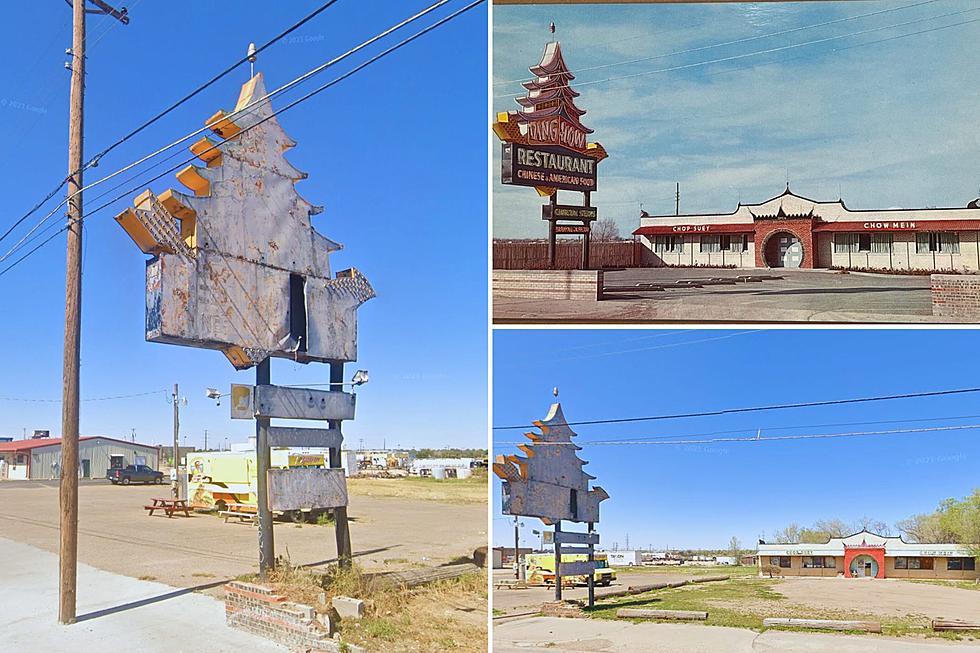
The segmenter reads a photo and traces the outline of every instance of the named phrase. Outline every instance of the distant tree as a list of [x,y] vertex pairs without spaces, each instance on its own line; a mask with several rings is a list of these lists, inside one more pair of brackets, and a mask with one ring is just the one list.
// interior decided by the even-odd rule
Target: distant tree
[[619,229],[615,221],[610,218],[604,218],[596,221],[593,226],[591,232],[591,238],[595,241],[605,241],[622,240]]
[[847,536],[859,529],[853,529],[853,527],[842,520],[837,518],[833,519],[818,520],[814,526],[815,529],[824,533],[827,535],[827,539],[832,538],[838,538]]
[[884,536],[891,536],[891,528],[887,523],[865,516],[857,520],[857,527],[856,531],[864,530]]
[[783,529],[775,532],[773,536],[774,543],[793,544],[801,543],[800,537],[801,529],[797,523],[791,523]]
[[896,527],[906,540],[916,543],[933,543],[952,542],[957,538],[957,534],[948,529],[948,525],[942,518],[941,509],[935,512],[927,514],[918,514],[896,523]]
[[735,560],[736,565],[740,563],[742,548],[741,542],[739,540],[736,536],[732,536],[729,546],[730,554]]

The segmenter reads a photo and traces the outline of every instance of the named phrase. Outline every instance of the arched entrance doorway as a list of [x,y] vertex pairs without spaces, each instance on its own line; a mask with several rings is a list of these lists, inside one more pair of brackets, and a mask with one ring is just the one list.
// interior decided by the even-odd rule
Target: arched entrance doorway
[[877,577],[878,573],[878,563],[871,555],[858,555],[850,562],[850,573],[851,577]]
[[768,267],[776,267],[797,268],[801,266],[804,255],[803,246],[799,238],[791,232],[785,231],[779,231],[772,234],[767,240],[765,246],[765,262]]

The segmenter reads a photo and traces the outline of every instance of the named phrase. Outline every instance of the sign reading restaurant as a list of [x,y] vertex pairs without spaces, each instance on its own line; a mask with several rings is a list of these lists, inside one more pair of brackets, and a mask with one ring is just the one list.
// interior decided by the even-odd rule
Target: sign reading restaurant
[[502,147],[502,166],[501,181],[505,184],[551,188],[584,192],[596,190],[596,160],[573,153],[564,153],[558,148],[534,148],[514,143],[504,143]]

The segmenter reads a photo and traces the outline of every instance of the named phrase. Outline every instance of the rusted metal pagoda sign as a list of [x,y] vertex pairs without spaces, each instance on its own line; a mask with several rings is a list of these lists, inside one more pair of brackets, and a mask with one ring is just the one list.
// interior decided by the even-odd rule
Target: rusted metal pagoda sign
[[[375,295],[370,283],[354,268],[331,275],[328,255],[342,247],[315,231],[310,217],[322,211],[295,192],[294,183],[308,177],[285,160],[284,152],[296,145],[279,124],[259,73],[244,84],[233,112],[218,111],[204,123],[219,140],[204,137],[189,147],[203,165],[188,165],[176,177],[191,193],[169,189],[159,194],[146,190],[116,219],[144,253],[152,255],[146,266],[146,340],[222,351],[237,370],[256,366],[256,387],[237,386],[232,405],[237,417],[256,418],[257,497],[260,529],[260,569],[264,573],[275,561],[271,511],[332,508],[337,520],[337,544],[340,561],[349,561],[351,553],[346,514],[346,481],[340,465],[341,421],[354,418],[355,395],[342,392],[344,363],[357,360],[357,307]],[[330,364],[330,391],[271,386],[270,357]],[[269,469],[269,445],[329,447],[330,468],[295,470]],[[295,429],[269,426],[272,418],[326,420],[327,429]]]
[[[575,106],[574,98],[580,96],[570,85],[574,77],[563,60],[560,44],[557,40],[548,43],[539,63],[528,70],[535,76],[522,84],[527,91],[525,96],[516,98],[520,110],[498,113],[492,129],[501,141],[501,180],[503,184],[534,187],[541,196],[549,197],[549,204],[542,207],[542,217],[549,225],[549,265],[554,268],[557,234],[582,234],[582,267],[588,269],[591,227],[597,216],[597,209],[591,206],[591,192],[597,189],[597,164],[608,156],[602,144],[587,141],[593,131],[581,123],[581,116],[587,112]],[[558,205],[558,190],[583,192],[584,206]]]
[[[556,599],[561,600],[562,576],[588,575],[589,605],[594,605],[594,547],[599,543],[599,534],[594,532],[594,526],[599,520],[599,504],[610,496],[599,486],[589,487],[589,482],[595,478],[581,469],[587,462],[580,459],[576,452],[582,449],[570,440],[576,435],[567,424],[560,403],[555,401],[544,419],[532,422],[541,432],[528,432],[524,434],[532,443],[517,446],[525,455],[498,455],[493,465],[494,472],[502,481],[502,510],[504,514],[539,518],[546,524],[554,524],[555,569]],[[563,545],[585,545],[585,550],[565,549],[566,554],[584,552],[588,558],[583,562],[562,562]],[[562,520],[588,524],[588,532],[568,532],[560,530]]]

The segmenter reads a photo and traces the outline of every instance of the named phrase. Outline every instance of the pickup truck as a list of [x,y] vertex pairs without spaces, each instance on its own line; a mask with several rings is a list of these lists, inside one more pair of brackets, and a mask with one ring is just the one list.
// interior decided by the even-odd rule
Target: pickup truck
[[112,484],[119,484],[128,485],[132,482],[136,482],[162,484],[164,476],[162,472],[156,471],[145,465],[129,465],[123,468],[111,468],[107,470],[106,477]]

